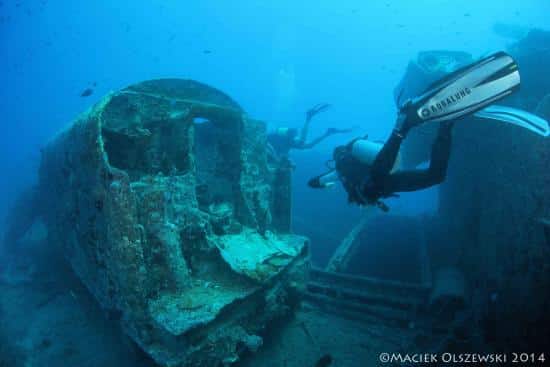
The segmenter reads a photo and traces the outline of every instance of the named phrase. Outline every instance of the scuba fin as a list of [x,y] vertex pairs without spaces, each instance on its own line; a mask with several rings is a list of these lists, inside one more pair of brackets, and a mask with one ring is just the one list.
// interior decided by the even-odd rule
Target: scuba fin
[[544,137],[548,137],[550,134],[550,130],[548,122],[544,119],[538,116],[522,110],[504,106],[496,105],[492,105],[475,113],[475,117],[500,121],[516,125],[527,129],[535,133]]
[[517,64],[512,57],[503,52],[498,52],[482,59],[472,64],[459,69],[433,84],[420,96],[410,99],[401,106],[400,112],[405,114],[408,124],[413,126],[432,121],[438,122],[456,119],[474,113],[495,102],[509,95],[518,89],[520,84],[520,77]]
[[326,134],[330,135],[339,134],[344,134],[348,133],[353,132],[354,128],[346,128],[342,129],[336,128],[328,128],[326,132]]

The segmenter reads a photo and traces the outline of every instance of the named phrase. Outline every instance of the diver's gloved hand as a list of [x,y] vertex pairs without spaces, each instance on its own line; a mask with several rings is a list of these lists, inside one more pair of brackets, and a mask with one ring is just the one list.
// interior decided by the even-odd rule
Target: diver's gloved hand
[[309,121],[316,115],[319,113],[324,111],[328,109],[331,105],[327,103],[321,103],[309,109],[306,113],[306,120]]
[[338,175],[336,171],[332,168],[331,170],[318,176],[314,177],[308,181],[308,186],[312,188],[318,189],[327,188],[333,186],[338,179]]
[[308,186],[311,188],[319,189],[324,187],[321,185],[320,180],[320,176],[316,176],[318,177],[311,178],[308,182]]

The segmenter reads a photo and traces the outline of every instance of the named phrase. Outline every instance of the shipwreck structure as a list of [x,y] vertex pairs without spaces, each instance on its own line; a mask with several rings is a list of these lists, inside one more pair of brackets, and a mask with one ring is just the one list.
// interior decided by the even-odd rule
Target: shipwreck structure
[[[427,249],[435,274],[442,268],[453,267],[462,271],[474,320],[483,332],[485,340],[495,349],[504,350],[515,348],[542,348],[549,343],[547,328],[549,322],[548,309],[550,290],[549,244],[550,190],[550,140],[511,125],[466,119],[458,123],[453,134],[453,147],[447,178],[440,188],[438,211],[430,226],[435,235]],[[535,29],[507,49],[519,65],[522,78],[522,90],[502,102],[503,104],[533,113],[545,119],[550,120],[550,77],[542,72],[550,60],[547,47],[550,41],[550,32]],[[428,124],[411,131],[403,148],[410,160],[403,162],[408,169],[429,159],[429,152],[436,129]],[[433,75],[429,73],[419,75],[409,71],[420,69],[411,65],[402,84],[409,84],[408,80],[417,78],[429,83]],[[442,65],[456,53],[447,53],[445,59],[437,58]],[[420,57],[413,64],[419,64],[427,70]],[[463,64],[455,57],[457,66]]]
[[[35,216],[40,215],[48,230],[49,243],[60,246],[72,268],[100,305],[119,321],[127,334],[159,364],[168,366],[231,365],[245,350],[254,351],[262,345],[262,333],[270,322],[291,312],[296,301],[296,293],[306,284],[308,239],[290,233],[289,172],[286,168],[268,164],[265,151],[265,123],[248,117],[239,105],[220,91],[194,81],[174,79],[163,79],[143,82],[108,95],[78,119],[44,148],[38,186],[33,192]],[[26,215],[23,221],[29,222],[33,215]],[[19,221],[17,228],[27,227]]]

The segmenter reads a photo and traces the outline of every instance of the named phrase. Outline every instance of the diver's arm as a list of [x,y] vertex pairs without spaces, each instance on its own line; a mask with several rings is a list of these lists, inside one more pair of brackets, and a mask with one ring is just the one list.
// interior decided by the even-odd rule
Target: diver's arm
[[331,186],[335,184],[339,179],[338,174],[335,169],[333,169],[321,175],[320,175],[313,178],[308,181],[308,186],[312,188],[326,188]]

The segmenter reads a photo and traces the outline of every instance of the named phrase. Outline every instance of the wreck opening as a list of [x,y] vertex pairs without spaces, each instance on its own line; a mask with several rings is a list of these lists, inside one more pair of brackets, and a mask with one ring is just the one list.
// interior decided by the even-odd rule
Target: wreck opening
[[168,108],[173,104],[169,100],[139,95],[125,94],[121,93],[112,98],[105,111],[101,129],[106,155],[111,166],[126,171],[133,182],[145,175],[155,175],[160,173],[164,175],[183,175],[191,169],[191,162],[189,154],[191,122],[185,113],[175,113]]
[[241,170],[240,158],[241,146],[240,119],[232,116],[211,116],[204,115],[194,117],[193,129],[194,133],[194,139],[193,150],[195,158],[196,185],[196,194],[199,206],[203,209],[226,206],[232,207]]

